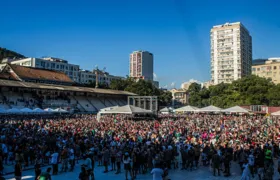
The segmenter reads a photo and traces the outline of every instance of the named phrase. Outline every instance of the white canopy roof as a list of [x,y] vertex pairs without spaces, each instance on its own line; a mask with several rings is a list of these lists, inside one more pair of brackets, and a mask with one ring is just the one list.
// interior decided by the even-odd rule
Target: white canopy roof
[[166,107],[162,109],[161,108],[160,112],[170,112],[171,110],[167,107]]
[[33,110],[29,108],[22,108],[20,111],[24,113],[33,113]]
[[64,113],[68,112],[68,111],[61,108],[56,108],[58,109],[54,109],[53,112],[57,112]]
[[222,109],[221,108],[210,105],[210,106],[205,107],[198,110],[200,112],[220,112]]
[[45,110],[44,108],[44,111],[49,112],[53,112],[54,110],[50,108],[46,108]]
[[239,106],[235,106],[227,109],[222,110],[222,112],[237,113],[249,113],[249,110],[246,109]]
[[113,107],[108,107],[100,109],[100,112],[103,112],[111,110],[116,108],[120,106],[111,106]]
[[278,112],[271,113],[271,115],[276,116],[280,116],[280,111],[276,111]]
[[9,109],[5,112],[10,113],[20,113],[21,111],[20,110],[16,108],[11,108],[13,109]]
[[0,113],[6,113],[6,109],[0,107]]
[[45,111],[39,108],[35,108],[33,111],[33,112],[38,113],[44,113]]
[[119,106],[107,111],[102,111],[99,113],[104,114],[151,114],[152,112],[153,111],[143,109],[141,108],[130,105],[127,105],[123,106]]
[[190,105],[182,107],[174,110],[177,112],[193,112],[198,110],[199,108],[192,106],[188,106]]

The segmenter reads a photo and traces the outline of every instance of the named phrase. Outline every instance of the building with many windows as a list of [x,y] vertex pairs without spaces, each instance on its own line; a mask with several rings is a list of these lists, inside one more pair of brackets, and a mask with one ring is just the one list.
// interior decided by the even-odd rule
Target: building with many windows
[[280,83],[280,57],[276,58],[260,59],[258,59],[253,61],[252,70],[252,74],[262,77],[269,78],[276,84]]
[[10,61],[11,64],[15,64],[17,65],[30,67],[37,68],[53,70],[59,71],[63,72],[68,76],[74,81],[78,83],[79,81],[79,65],[77,65],[69,64],[68,61],[57,58],[50,57],[47,57],[43,58],[25,58],[23,59]]
[[211,30],[211,79],[212,83],[217,84],[224,82],[225,83],[230,83],[235,80],[251,74],[252,58],[252,39],[248,30],[239,22],[234,23],[226,23],[222,25],[213,26]]
[[170,90],[170,91],[172,94],[172,107],[182,107],[180,106],[184,105],[188,104],[188,100],[189,98],[187,90],[183,89],[174,89],[176,88]]
[[131,54],[130,55],[130,77],[137,78],[141,78],[147,80],[153,81],[153,54],[147,51],[135,51]]
[[85,84],[94,83],[96,82],[96,73],[97,73],[98,81],[101,85],[102,84],[110,85],[111,81],[115,79],[124,79],[123,77],[110,75],[109,73],[104,71],[98,70],[89,71],[87,70],[80,70],[79,73],[79,81],[81,84]]
[[[96,82],[96,70],[91,71],[87,70],[81,70],[79,66],[80,65],[69,64],[68,61],[58,58],[48,57],[44,57],[42,58],[27,58],[16,60],[11,60],[7,59],[5,63],[5,61],[3,61],[1,67],[5,66],[7,62],[15,65],[31,67],[35,68],[52,70],[59,71],[64,73],[71,78],[74,82],[82,84],[89,84],[95,82]],[[110,82],[114,79],[121,79],[122,77],[110,75],[108,72],[100,71],[102,70],[97,70],[98,72],[98,81],[101,85],[102,84],[110,85]]]

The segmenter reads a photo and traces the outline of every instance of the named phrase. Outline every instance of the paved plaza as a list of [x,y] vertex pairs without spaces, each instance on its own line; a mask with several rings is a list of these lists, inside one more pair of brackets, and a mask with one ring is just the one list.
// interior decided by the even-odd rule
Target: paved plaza
[[[222,179],[233,180],[237,180],[241,179],[241,172],[238,165],[239,164],[233,163],[231,168],[232,174],[230,177],[219,176],[215,176],[215,178],[212,174],[212,169],[209,167],[205,167],[201,166],[196,170],[191,171],[181,170],[169,170],[170,178],[172,180],[218,180]],[[114,172],[110,172],[105,174],[103,172],[104,168],[102,167],[96,167],[95,170],[95,176],[96,180],[123,180],[125,179],[125,175],[123,170],[121,174],[115,175]],[[78,178],[80,171],[80,164],[76,165],[76,166],[73,172],[62,173],[55,176],[52,176],[52,180],[78,180]],[[34,180],[34,170],[28,170],[23,172],[23,180]],[[144,174],[146,175],[138,175],[136,179],[137,180],[152,180],[152,176],[148,173]],[[15,180],[13,174],[8,175],[4,176],[7,180]],[[274,179],[276,180],[280,179],[277,172],[275,167],[275,172]],[[46,171],[47,166],[41,169],[44,171]],[[258,180],[257,176],[256,178],[255,176],[254,180]],[[10,166],[10,169],[12,169],[12,166]]]

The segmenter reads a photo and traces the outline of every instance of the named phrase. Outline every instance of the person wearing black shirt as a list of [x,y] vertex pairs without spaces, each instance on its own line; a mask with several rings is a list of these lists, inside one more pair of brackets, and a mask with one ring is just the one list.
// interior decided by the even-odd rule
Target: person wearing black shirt
[[15,166],[15,173],[14,171],[15,179],[17,180],[21,180],[22,178],[22,167],[20,163],[18,161]]

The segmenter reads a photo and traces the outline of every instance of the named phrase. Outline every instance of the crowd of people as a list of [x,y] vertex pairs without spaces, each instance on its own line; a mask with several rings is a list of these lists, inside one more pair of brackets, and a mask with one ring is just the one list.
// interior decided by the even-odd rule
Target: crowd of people
[[[278,167],[275,160],[279,154],[280,126],[278,117],[254,116],[216,115],[200,114],[188,114],[190,115],[160,116],[155,120],[129,120],[123,115],[102,116],[99,122],[94,115],[83,115],[47,117],[9,117],[11,116],[1,117],[0,134],[0,151],[0,172],[5,173],[5,165],[13,165],[16,180],[21,179],[22,171],[31,165],[35,167],[35,179],[49,179],[57,174],[72,171],[80,164],[81,172],[77,178],[84,180],[94,179],[94,167],[99,166],[104,166],[104,173],[112,173],[119,174],[123,172],[126,179],[134,179],[140,174],[152,173],[154,180],[170,180],[168,170],[175,169],[194,171],[201,166],[211,166],[213,170],[213,176],[231,176],[231,163],[239,163],[242,174],[242,179],[246,180],[256,176],[261,180],[273,180],[274,168]],[[45,172],[41,172],[42,165],[53,165]]]

